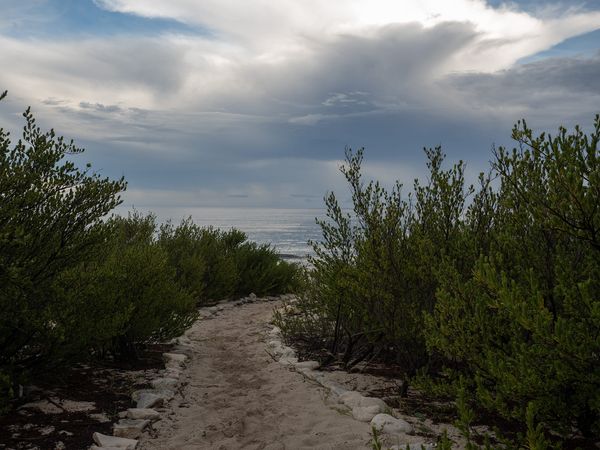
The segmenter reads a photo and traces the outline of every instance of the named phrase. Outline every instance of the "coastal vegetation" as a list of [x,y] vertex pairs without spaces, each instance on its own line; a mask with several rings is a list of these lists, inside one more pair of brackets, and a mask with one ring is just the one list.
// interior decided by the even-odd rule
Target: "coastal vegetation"
[[440,398],[455,398],[459,423],[472,448],[478,448],[472,439],[472,424],[484,416],[509,425],[511,446],[538,449],[559,447],[561,443],[592,442],[600,435],[600,156],[598,150],[600,119],[597,115],[588,136],[577,126],[571,133],[561,127],[556,135],[536,134],[521,120],[512,131],[516,149],[494,148],[488,173],[480,174],[477,185],[467,185],[463,161],[446,167],[442,148],[426,149],[427,182],[415,181],[411,191],[405,196],[399,183],[388,189],[377,181],[365,181],[362,174],[363,150],[347,150],[345,163],[341,168],[352,194],[352,211],[344,210],[333,192],[325,198],[328,219],[321,221],[323,241],[313,243],[315,254],[309,284],[299,303],[276,319],[287,340],[303,346],[305,351],[319,354],[325,363],[335,362],[348,369],[368,360],[402,368],[403,383],[400,394],[406,396],[410,382]]
[[124,178],[113,180],[93,172],[90,163],[81,168],[76,162],[83,150],[51,131],[41,131],[29,109],[24,113],[25,121],[22,138],[13,144],[7,131],[0,129],[0,312],[0,411],[8,407],[23,385],[41,375],[58,371],[66,364],[91,358],[132,358],[145,344],[166,341],[181,334],[197,317],[197,306],[247,294],[272,295],[293,291],[299,281],[299,268],[282,260],[271,247],[249,242],[245,234],[236,230],[225,231],[198,227],[189,218],[176,225],[169,223],[158,225],[155,216],[134,212],[123,218],[113,214],[127,185]]
[[[494,148],[489,169],[470,186],[463,161],[448,166],[441,148],[425,149],[427,180],[416,180],[407,193],[399,182],[390,187],[363,178],[363,150],[348,150],[341,171],[351,191],[352,209],[346,210],[333,192],[325,197],[327,218],[319,221],[323,239],[312,243],[314,250],[309,271],[282,260],[270,246],[250,242],[242,231],[197,226],[192,220],[158,223],[156,216],[132,211],[125,217],[113,214],[127,186],[125,179],[109,179],[76,162],[84,151],[52,131],[42,132],[28,108],[22,138],[13,144],[7,131],[0,129],[0,412],[9,408],[25,383],[77,361],[134,358],[148,344],[167,341],[179,335],[197,319],[197,307],[254,293],[261,296],[298,292],[298,302],[276,312],[275,320],[287,341],[316,356],[324,366],[334,363],[348,370],[372,362],[395,369],[402,379],[398,395],[404,397],[414,385],[433,399],[454,400],[458,426],[471,449],[495,447],[541,449],[584,446],[594,442],[600,434],[600,116],[596,117],[590,133],[560,128],[556,135],[535,134],[523,120],[512,131],[516,149]],[[476,435],[474,423],[504,424],[490,436]],[[451,449],[452,443],[443,436],[438,447]],[[373,448],[381,445],[374,429]]]

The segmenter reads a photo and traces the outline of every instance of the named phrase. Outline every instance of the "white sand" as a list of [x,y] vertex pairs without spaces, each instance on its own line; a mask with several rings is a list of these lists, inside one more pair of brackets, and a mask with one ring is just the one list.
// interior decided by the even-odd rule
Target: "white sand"
[[139,449],[147,449],[363,449],[368,448],[370,437],[370,425],[356,421],[344,413],[335,410],[334,402],[329,400],[324,390],[313,383],[304,380],[303,376],[273,361],[266,353],[265,338],[272,312],[277,303],[255,303],[224,310],[213,319],[197,321],[188,335],[194,344],[194,355],[185,372],[185,379],[189,384],[182,389],[183,397],[177,396],[169,405],[161,421],[155,425],[154,438],[145,435],[141,440]]

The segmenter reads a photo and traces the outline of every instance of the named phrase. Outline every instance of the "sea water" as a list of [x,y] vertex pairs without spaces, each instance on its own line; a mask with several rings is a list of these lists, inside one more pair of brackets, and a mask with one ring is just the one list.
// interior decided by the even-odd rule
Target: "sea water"
[[321,209],[240,208],[226,208],[205,207],[201,208],[192,208],[185,211],[172,211],[170,216],[177,220],[183,217],[191,216],[194,222],[201,226],[210,226],[226,230],[235,228],[246,233],[249,239],[260,244],[270,244],[284,259],[305,261],[308,256],[314,253],[308,241],[319,241],[322,235],[320,227],[316,223],[315,218],[323,218],[325,211]]

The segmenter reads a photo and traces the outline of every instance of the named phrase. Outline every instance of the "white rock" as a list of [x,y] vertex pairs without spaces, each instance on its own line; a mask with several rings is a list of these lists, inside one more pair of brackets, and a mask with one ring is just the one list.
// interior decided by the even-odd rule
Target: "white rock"
[[173,390],[177,387],[178,383],[178,379],[169,377],[164,377],[166,378],[158,378],[150,381],[150,383],[154,389],[166,389]]
[[411,434],[414,432],[412,426],[407,422],[401,419],[394,418],[394,417],[388,414],[377,414],[371,421],[371,426],[375,427],[382,432],[386,434]]
[[359,407],[363,407],[378,406],[381,412],[385,411],[387,406],[384,401],[378,398],[370,397],[364,397],[359,393],[355,391],[348,391],[348,392],[341,394],[339,400],[342,403],[351,408]]
[[163,373],[165,377],[166,378],[170,378],[177,379],[181,378],[182,372],[181,368],[180,367],[174,368],[176,367],[168,367]]
[[27,403],[18,408],[19,410],[28,409],[36,410],[42,413],[47,414],[59,414],[64,412],[64,410],[60,408],[51,402],[47,400],[41,400],[33,402]]
[[255,300],[257,298],[256,294],[252,293],[250,293],[249,298],[252,298],[250,299]]
[[295,364],[296,367],[300,369],[309,369],[314,370],[321,366],[320,365],[317,361],[302,361],[304,362],[299,362]]
[[134,439],[138,438],[142,433],[145,428],[150,424],[150,420],[142,419],[121,419],[119,422],[113,425],[113,435],[118,437]]
[[183,345],[190,345],[194,344],[192,342],[187,336],[184,335],[177,338],[177,343]]
[[80,401],[66,400],[61,401],[61,405],[66,411],[71,412],[86,412],[91,411],[96,409],[96,406],[94,402]]
[[93,414],[89,414],[89,417],[101,423],[106,423],[111,421],[109,417],[104,413],[91,413]]
[[365,406],[363,407],[359,406],[352,408],[352,414],[355,419],[362,422],[369,422],[378,414],[382,412],[380,405],[374,405],[370,406]]
[[344,404],[352,408],[358,406],[359,406],[360,400],[363,396],[361,394],[355,391],[349,391],[340,396],[339,401],[339,402]]
[[93,446],[89,447],[89,450],[123,450],[123,447],[100,447],[95,445],[91,445]]
[[295,351],[290,347],[284,346],[283,348],[282,346],[281,358],[295,358]]
[[[165,398],[157,393],[145,391],[145,392],[136,391],[132,396],[133,400],[136,401],[136,407],[139,409],[144,409],[149,408],[158,407],[162,406],[165,402]],[[141,392],[138,394],[136,393]]]
[[271,348],[277,348],[282,346],[281,342],[278,340],[270,340],[267,345]]
[[410,450],[435,450],[436,447],[432,444],[418,443],[405,443],[407,444],[402,444],[394,445],[389,448],[389,450],[407,450],[407,448]]
[[96,432],[92,436],[93,440],[99,447],[106,448],[115,448],[129,450],[134,450],[138,444],[137,440],[106,435]]
[[281,357],[279,360],[280,363],[286,365],[293,365],[295,366],[298,362],[297,358],[296,357],[284,356],[285,357]]
[[132,419],[144,419],[154,421],[160,419],[160,414],[156,410],[148,408],[129,408],[125,413],[127,418]]
[[48,426],[37,429],[37,431],[42,435],[48,435],[54,432],[55,431],[55,427],[53,426]]
[[322,383],[323,386],[328,389],[334,394],[339,397],[349,391],[341,385],[335,382],[327,380],[324,380]]
[[183,365],[187,359],[187,356],[183,354],[173,353],[163,353],[163,358],[165,362],[165,364],[174,363],[179,365]]

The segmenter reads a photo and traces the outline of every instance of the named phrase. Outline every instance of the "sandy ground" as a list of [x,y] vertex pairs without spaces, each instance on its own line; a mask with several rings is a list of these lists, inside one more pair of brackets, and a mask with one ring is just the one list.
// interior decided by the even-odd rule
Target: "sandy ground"
[[307,380],[301,375],[272,360],[266,352],[265,340],[273,310],[279,303],[250,303],[241,307],[226,309],[213,318],[197,322],[188,334],[194,345],[194,354],[186,370],[186,385],[168,407],[169,413],[156,425],[151,437],[146,435],[140,441],[140,449],[368,449],[370,437],[370,425],[356,421],[343,412],[336,410],[335,403],[329,399],[324,389]]

